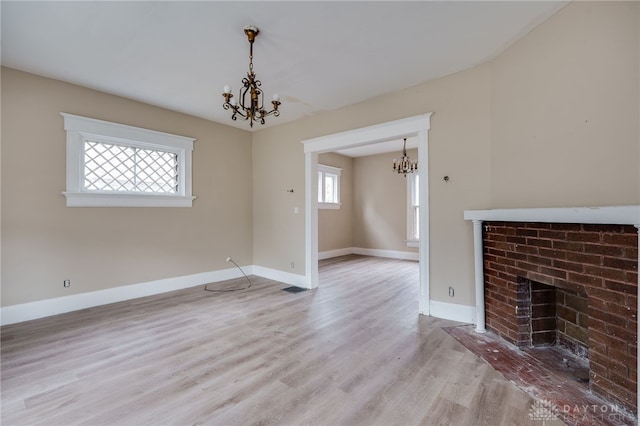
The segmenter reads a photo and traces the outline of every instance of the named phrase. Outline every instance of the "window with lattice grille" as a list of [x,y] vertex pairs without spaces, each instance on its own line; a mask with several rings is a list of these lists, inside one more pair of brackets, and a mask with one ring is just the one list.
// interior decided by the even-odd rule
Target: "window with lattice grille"
[[113,123],[63,113],[67,135],[67,190],[64,194],[67,198],[67,206],[190,207],[194,198],[191,193],[191,157],[194,139],[140,128]]
[[87,140],[84,144],[84,189],[91,191],[114,191],[174,194],[178,192],[178,180],[179,174],[178,157],[176,153],[157,150],[145,149]]

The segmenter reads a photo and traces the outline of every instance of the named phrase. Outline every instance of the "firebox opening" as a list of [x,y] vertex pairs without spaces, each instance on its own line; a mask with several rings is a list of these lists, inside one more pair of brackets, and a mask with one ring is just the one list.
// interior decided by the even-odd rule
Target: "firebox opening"
[[524,291],[529,294],[524,295],[524,299],[529,301],[529,310],[528,327],[530,331],[530,338],[521,340],[524,345],[533,346],[550,346],[554,345],[563,347],[579,357],[588,358],[589,338],[588,325],[589,321],[588,306],[588,297],[583,287],[577,286],[572,289],[555,287],[531,280],[519,279]]

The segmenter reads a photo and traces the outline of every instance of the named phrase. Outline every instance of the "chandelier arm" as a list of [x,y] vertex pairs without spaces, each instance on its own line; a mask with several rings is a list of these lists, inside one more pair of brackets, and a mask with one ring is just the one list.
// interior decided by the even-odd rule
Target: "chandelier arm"
[[[264,108],[264,92],[258,88],[257,92],[258,96],[258,107],[260,114],[260,116],[264,118],[263,119],[264,121],[265,112],[266,112]],[[262,83],[258,79],[256,84],[260,87]]]
[[237,114],[245,120],[249,118],[248,117],[242,113],[238,107],[239,106],[234,106],[227,102],[226,101],[223,105],[223,109],[227,110],[231,109],[233,112],[232,116],[232,120],[237,120]]
[[239,107],[243,110],[245,114],[240,114],[247,118],[251,117],[252,113],[251,109],[246,107],[247,100],[246,102],[247,93],[249,93],[251,88],[251,83],[246,77],[243,81],[243,88],[240,89],[239,103]]
[[245,78],[242,80],[243,86],[240,90],[240,105],[241,107],[245,108],[246,99],[245,101],[246,95],[246,94],[249,90],[251,87],[251,82],[249,79]]
[[263,91],[259,88],[262,84],[260,80],[256,79],[255,78],[254,83],[252,99],[252,108],[254,115],[257,119],[261,117],[264,111],[263,106]]
[[264,110],[262,110],[263,114],[263,117],[271,116],[272,115],[276,117],[277,117],[280,115],[280,111],[279,111],[275,109],[268,112],[267,112]]
[[236,120],[233,117],[235,117],[237,114],[245,120],[246,120],[249,118],[248,115],[243,114],[238,108],[234,108],[234,112],[233,112],[232,119]]

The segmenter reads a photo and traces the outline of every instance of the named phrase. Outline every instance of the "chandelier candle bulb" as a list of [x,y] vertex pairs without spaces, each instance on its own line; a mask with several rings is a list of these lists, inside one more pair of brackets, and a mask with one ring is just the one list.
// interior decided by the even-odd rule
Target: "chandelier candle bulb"
[[224,93],[226,94],[230,94],[232,91],[232,89],[230,85],[225,85],[223,89]]
[[278,102],[280,101],[280,97],[277,93],[275,94],[274,94],[272,98],[273,100],[274,101]]

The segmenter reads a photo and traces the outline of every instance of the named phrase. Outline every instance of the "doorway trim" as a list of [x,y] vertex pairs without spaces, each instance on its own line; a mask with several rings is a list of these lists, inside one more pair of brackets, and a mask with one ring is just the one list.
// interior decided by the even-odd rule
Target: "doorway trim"
[[428,161],[428,132],[430,128],[430,119],[432,112],[416,116],[301,141],[304,145],[305,161],[305,280],[307,289],[318,287],[318,220],[317,197],[312,196],[317,189],[317,166],[318,154],[343,149],[408,137],[418,137],[418,161],[420,170],[425,172],[421,177],[421,184],[419,190],[419,197],[425,207],[420,209],[419,214],[420,235],[419,248],[419,313],[430,316],[429,273],[429,196]]

